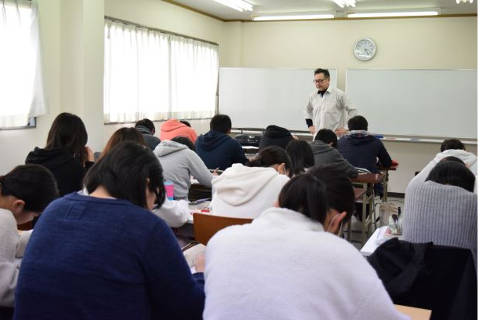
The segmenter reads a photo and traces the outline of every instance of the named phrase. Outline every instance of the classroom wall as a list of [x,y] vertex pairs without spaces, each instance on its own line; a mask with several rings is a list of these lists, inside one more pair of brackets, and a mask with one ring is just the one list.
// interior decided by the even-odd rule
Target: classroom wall
[[[339,75],[339,87],[344,88],[344,73],[349,68],[476,68],[477,45],[476,36],[476,17],[445,18],[392,19],[345,21],[225,22],[158,0],[33,0],[39,3],[40,25],[43,58],[44,83],[49,114],[37,118],[37,128],[18,130],[0,130],[0,143],[8,152],[3,155],[0,165],[0,173],[5,172],[24,161],[26,154],[35,146],[44,146],[49,128],[54,117],[62,111],[75,112],[84,119],[89,133],[89,145],[99,151],[113,132],[123,125],[103,125],[103,15],[119,18],[152,27],[218,43],[220,47],[220,65],[236,67],[275,67],[314,68],[318,66],[336,67]],[[391,176],[391,191],[402,192],[414,171],[423,167],[439,149],[439,144],[414,144],[393,142],[385,144],[394,158],[401,162],[400,169]],[[354,41],[365,36],[372,37],[378,44],[377,56],[371,62],[360,62],[354,59],[352,51]],[[199,134],[208,131],[209,120],[192,120],[192,124]],[[157,122],[156,127],[159,132],[161,122]],[[469,151],[477,152],[476,146]]]
[[[229,67],[311,68],[322,67],[332,67],[337,69],[339,88],[344,89],[346,69],[351,68],[392,69],[477,69],[477,17],[438,17],[432,18],[382,19],[326,21],[249,22],[225,22],[223,48],[225,54],[222,66]],[[424,167],[439,150],[439,143],[415,143],[387,142],[386,146],[392,157],[400,162],[400,168],[390,176],[390,191],[404,193],[405,188],[414,173]],[[377,43],[377,53],[373,60],[365,62],[356,60],[353,55],[353,46],[355,41],[364,37],[371,37]],[[468,146],[469,151],[477,153],[477,146]],[[448,91],[448,83],[444,88]]]

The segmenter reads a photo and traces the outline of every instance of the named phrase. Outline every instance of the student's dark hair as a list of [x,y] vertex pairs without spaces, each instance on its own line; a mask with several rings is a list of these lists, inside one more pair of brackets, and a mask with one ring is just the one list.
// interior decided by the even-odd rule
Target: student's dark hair
[[355,116],[348,120],[348,129],[351,130],[368,130],[368,121],[362,116]]
[[163,172],[160,163],[151,150],[144,146],[134,142],[124,141],[115,146],[88,171],[84,181],[88,193],[92,193],[98,186],[103,186],[112,197],[127,200],[134,204],[145,208],[147,204],[145,191],[147,186],[151,192],[157,193],[157,197],[160,207],[163,203],[165,198],[165,192],[163,182]]
[[446,157],[440,160],[443,161],[452,161],[465,165],[465,163],[460,159],[456,157],[452,156],[447,156],[449,157]]
[[216,131],[227,134],[231,129],[232,127],[232,123],[230,117],[227,115],[221,114],[217,114],[211,119],[210,124],[210,129]]
[[337,146],[337,141],[338,139],[336,135],[332,130],[328,129],[320,129],[317,133],[315,137],[315,140],[319,140],[322,141],[327,144],[332,143],[332,147],[336,148]]
[[292,165],[292,174],[297,175],[305,172],[305,169],[309,168],[314,166],[314,157],[312,149],[309,143],[303,140],[296,140],[294,139],[287,144],[286,149],[288,155],[289,155]]
[[461,150],[465,150],[465,147],[463,143],[458,139],[447,139],[443,141],[440,148],[441,152],[445,151],[446,150],[454,149]]
[[191,150],[195,152],[196,152],[196,150],[195,146],[189,138],[182,136],[177,136],[170,140],[184,145],[185,145]]
[[56,180],[51,172],[43,166],[32,164],[18,166],[5,175],[0,177],[0,192],[2,196],[6,196],[10,195],[22,200],[25,201],[24,210],[36,212],[40,213],[46,208],[49,203],[59,196]]
[[116,145],[123,141],[130,141],[138,143],[142,145],[146,145],[142,134],[134,128],[124,127],[115,131],[110,138],[102,152],[101,157],[102,157],[112,149]]
[[147,128],[151,133],[153,135],[155,132],[155,128],[154,123],[149,119],[145,118],[141,120],[140,120],[135,123],[135,127],[139,126],[143,126]]
[[355,198],[352,184],[346,173],[333,165],[319,165],[310,169],[308,173],[313,175],[323,182],[326,186],[327,200],[327,205],[329,209],[334,209],[340,212],[347,212],[346,222],[355,211]]
[[321,74],[323,74],[325,78],[329,79],[330,78],[330,74],[328,70],[328,69],[317,68],[314,72],[314,75]]
[[87,131],[83,122],[78,116],[70,113],[60,113],[54,120],[48,133],[47,141],[45,149],[49,150],[59,148],[64,149],[73,155],[73,157],[83,164],[87,159],[87,152],[85,147],[87,143],[88,139]]
[[426,180],[436,182],[442,184],[455,186],[460,187],[468,191],[473,192],[475,183],[475,176],[466,166],[455,161],[440,161],[430,172]]
[[308,217],[323,224],[325,221],[327,213],[327,209],[326,188],[324,183],[314,176],[308,173],[294,177],[286,184],[285,184],[279,195],[278,203],[280,208],[285,208],[299,212]]
[[260,150],[259,153],[255,157],[255,158],[246,163],[246,166],[253,167],[269,167],[273,165],[278,164],[285,163],[285,168],[288,172],[288,176],[291,177],[292,175],[292,167],[290,158],[287,153],[283,148],[276,146],[269,146]]
[[183,120],[181,120],[179,121],[189,127],[191,127],[191,123],[190,125],[189,121]]

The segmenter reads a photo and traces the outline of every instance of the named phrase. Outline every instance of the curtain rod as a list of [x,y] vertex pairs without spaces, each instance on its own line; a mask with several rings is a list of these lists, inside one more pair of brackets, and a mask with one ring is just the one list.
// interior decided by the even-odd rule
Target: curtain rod
[[219,46],[219,44],[214,42],[202,39],[184,35],[182,34],[177,33],[156,28],[154,28],[143,25],[129,21],[121,19],[108,16],[104,16],[105,19],[110,20],[113,22],[118,22],[129,25],[132,25],[136,27],[141,28],[157,31],[163,33],[182,37],[193,40],[198,41],[204,42],[212,45]]

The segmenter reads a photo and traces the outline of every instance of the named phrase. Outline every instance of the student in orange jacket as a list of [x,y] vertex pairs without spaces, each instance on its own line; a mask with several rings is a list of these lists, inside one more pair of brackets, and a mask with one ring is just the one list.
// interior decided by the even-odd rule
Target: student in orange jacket
[[197,138],[195,130],[186,124],[176,119],[170,119],[163,123],[161,127],[160,138],[161,141],[166,140],[170,140],[178,136],[183,136],[189,138],[194,144]]

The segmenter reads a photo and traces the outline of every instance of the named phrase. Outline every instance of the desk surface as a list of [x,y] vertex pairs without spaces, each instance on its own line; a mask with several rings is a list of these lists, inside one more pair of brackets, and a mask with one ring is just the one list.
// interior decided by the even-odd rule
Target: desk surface
[[411,320],[429,320],[431,315],[431,310],[412,307],[400,305],[395,305],[395,308],[400,312],[406,315],[411,317]]
[[373,173],[368,173],[366,174],[361,174],[354,178],[352,180],[353,183],[373,183],[371,184],[381,183],[383,179],[383,174]]

